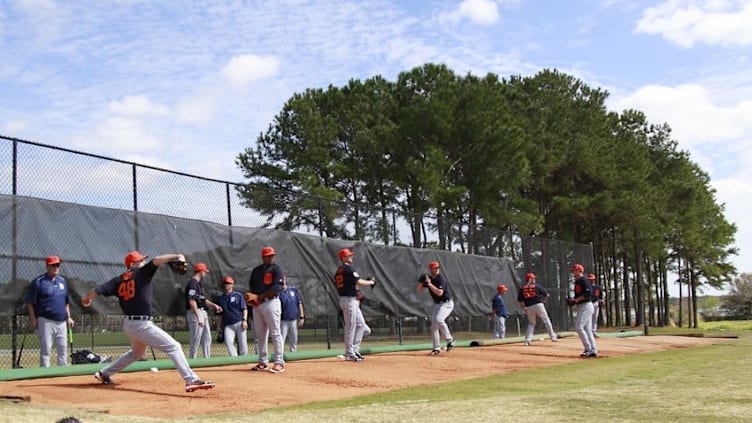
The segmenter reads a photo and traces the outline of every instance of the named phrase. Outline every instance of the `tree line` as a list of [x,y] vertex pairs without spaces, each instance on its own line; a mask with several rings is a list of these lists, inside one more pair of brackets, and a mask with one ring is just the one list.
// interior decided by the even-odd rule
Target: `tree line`
[[[669,285],[676,282],[693,305],[679,313],[679,323],[697,327],[697,289],[702,286],[721,287],[736,271],[730,261],[736,228],[724,218],[724,206],[718,203],[708,175],[678,147],[667,124],[652,124],[640,110],[608,111],[605,105],[609,93],[556,70],[544,69],[533,76],[459,75],[444,65],[430,63],[399,74],[394,82],[379,76],[294,94],[253,145],[237,155],[236,162],[248,181],[238,189],[245,205],[261,212],[280,229],[315,228],[322,236],[380,242],[388,245],[396,242],[395,224],[388,211],[393,209],[408,217],[412,246],[425,247],[425,224],[434,225],[440,241],[431,248],[456,249],[472,254],[509,255],[503,244],[513,242],[505,233],[593,244],[596,271],[609,296],[610,325],[669,325]],[[479,228],[499,229],[493,238]],[[671,274],[679,275],[678,280],[669,280]]]

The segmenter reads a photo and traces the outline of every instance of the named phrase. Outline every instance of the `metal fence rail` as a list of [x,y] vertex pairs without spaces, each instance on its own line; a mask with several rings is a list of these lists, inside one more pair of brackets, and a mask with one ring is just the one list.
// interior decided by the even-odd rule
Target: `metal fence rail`
[[[0,135],[0,194],[49,200],[111,209],[158,214],[215,223],[240,228],[276,227],[285,220],[284,214],[270,216],[259,209],[247,207],[241,194],[244,184],[207,178]],[[590,245],[521,236],[510,228],[499,230],[482,227],[469,228],[467,224],[438,218],[431,215],[421,216],[420,236],[416,237],[410,224],[417,217],[392,209],[383,209],[361,204],[334,203],[315,198],[306,198],[307,203],[318,204],[319,210],[338,210],[339,216],[349,216],[354,206],[359,209],[359,229],[343,224],[342,239],[357,239],[378,244],[398,245],[447,250],[483,255],[512,258],[520,275],[533,270],[552,295],[549,312],[556,328],[565,331],[569,326],[569,310],[562,301],[570,288],[568,264],[579,261],[592,269],[593,253]],[[13,208],[1,219],[0,265],[9,276],[0,278],[0,291],[4,292],[8,286],[30,280],[38,273],[35,265],[45,258],[36,254],[26,255],[23,251],[39,251],[46,240],[26,237],[16,233],[17,210]],[[108,355],[127,347],[117,316],[86,315],[78,315],[74,347],[95,350],[101,355]],[[38,344],[36,335],[29,333],[24,307],[19,308],[0,319],[0,368],[10,368],[25,338],[23,365],[35,365],[26,361]],[[376,337],[400,343],[407,336],[425,336],[425,316],[368,316]],[[341,330],[336,316],[312,316],[300,333],[303,344],[341,343]],[[489,318],[485,316],[453,316],[450,325],[460,331],[490,333]],[[184,316],[177,314],[159,317],[159,324],[187,344]],[[312,213],[309,223],[289,228],[293,232],[327,236],[320,214]],[[290,196],[268,191],[263,197],[272,201],[288,201]],[[517,324],[527,325],[519,316],[513,316],[508,327],[516,329]],[[233,230],[226,234],[226,245],[233,246]],[[139,249],[138,231],[133,234],[133,245]],[[193,198],[202,198],[202,207],[193,206]],[[94,259],[80,264],[98,264]],[[138,219],[138,213],[133,213],[133,219]]]

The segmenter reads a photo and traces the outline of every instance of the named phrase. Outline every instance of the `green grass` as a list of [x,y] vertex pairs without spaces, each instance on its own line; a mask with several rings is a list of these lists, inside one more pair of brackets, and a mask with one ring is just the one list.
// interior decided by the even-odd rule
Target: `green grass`
[[[246,413],[219,414],[180,420],[136,419],[59,409],[37,408],[30,404],[0,404],[0,415],[20,421],[53,421],[65,415],[75,414],[85,422],[164,422],[168,421],[218,423],[242,421],[289,422],[422,422],[426,421],[479,422],[487,421],[562,422],[598,421],[605,422],[751,422],[752,392],[749,388],[752,377],[752,332],[739,330],[739,339],[726,340],[714,345],[587,361],[539,369],[499,374],[481,378],[423,386],[335,401],[329,401],[263,411],[250,415]],[[733,330],[746,323],[731,322]],[[707,329],[709,337],[715,334],[715,329]]]
[[703,322],[699,325],[701,329],[708,331],[752,331],[752,320],[740,320],[736,321],[721,321]]

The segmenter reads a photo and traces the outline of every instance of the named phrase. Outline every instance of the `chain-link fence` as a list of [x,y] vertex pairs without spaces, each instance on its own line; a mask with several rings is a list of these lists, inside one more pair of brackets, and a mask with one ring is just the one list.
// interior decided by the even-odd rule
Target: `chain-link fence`
[[[252,202],[241,195],[248,187],[237,183],[215,180],[12,138],[0,136],[0,195],[9,200],[1,202],[0,267],[0,301],[11,305],[0,312],[0,369],[17,365],[34,365],[38,355],[38,338],[28,328],[22,294],[31,279],[40,273],[39,264],[52,252],[67,251],[65,262],[77,279],[72,282],[81,286],[105,280],[120,270],[123,244],[133,248],[179,245],[187,251],[207,251],[221,246],[232,252],[253,236],[249,228],[278,228],[292,232],[331,239],[354,240],[389,246],[402,246],[512,259],[516,276],[503,282],[512,288],[505,298],[509,307],[515,310],[514,295],[524,272],[533,271],[552,295],[548,308],[557,331],[570,327],[570,312],[564,301],[571,284],[568,267],[577,261],[592,269],[592,246],[521,236],[511,229],[501,230],[470,226],[431,215],[411,216],[399,210],[334,202],[270,191],[256,193]],[[76,322],[73,349],[87,348],[101,355],[116,355],[127,349],[127,341],[122,333],[118,316],[105,316],[83,311],[77,306],[72,308]],[[426,337],[426,316],[389,315],[371,308],[367,319],[373,330],[372,338],[392,342],[402,342],[406,339]],[[309,315],[300,336],[302,345],[341,348],[341,322],[335,313]],[[157,322],[185,345],[187,336],[183,305],[180,300],[181,281],[173,281],[176,301],[162,311]],[[450,327],[462,333],[491,334],[491,324],[486,313],[464,315],[456,312],[450,319]],[[132,229],[104,234],[76,220],[66,220],[70,214],[87,215],[92,210],[89,206],[95,207],[97,213],[111,213],[111,227]],[[523,316],[513,313],[508,322],[508,334],[517,335],[518,327],[527,325]],[[206,222],[203,226],[179,225],[172,219],[158,220],[159,216]],[[303,292],[307,301],[329,301],[317,292]],[[113,242],[88,245],[84,240],[104,237]],[[475,309],[489,309],[494,291],[489,291],[487,304],[475,304]],[[78,303],[81,291],[72,293],[71,303]],[[223,345],[215,344],[217,354],[225,354]],[[27,198],[48,200],[44,202],[19,201]],[[29,218],[40,214],[51,218],[38,220]],[[34,231],[23,229],[32,221]],[[195,206],[195,198],[201,198],[201,206]],[[22,363],[16,362],[22,349]],[[147,239],[147,233],[159,233]]]

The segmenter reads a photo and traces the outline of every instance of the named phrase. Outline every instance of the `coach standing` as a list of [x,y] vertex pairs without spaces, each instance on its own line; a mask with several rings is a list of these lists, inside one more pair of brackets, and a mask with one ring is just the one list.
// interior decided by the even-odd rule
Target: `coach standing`
[[283,284],[283,289],[280,293],[280,298],[282,310],[281,321],[281,330],[283,346],[286,342],[287,336],[290,335],[290,345],[289,352],[297,352],[298,336],[298,328],[304,324],[305,317],[302,299],[297,288],[286,284],[286,278]]
[[[219,329],[228,352],[229,356],[247,355],[248,351],[247,334],[248,325],[247,321],[248,317],[248,312],[247,305],[241,293],[234,290],[234,279],[230,276],[223,277],[223,284],[224,292],[218,301],[222,311],[217,314],[219,319]],[[237,348],[234,346],[237,341]]]
[[31,283],[26,300],[27,308],[32,328],[37,330],[40,343],[40,367],[50,367],[50,356],[51,348],[54,342],[57,354],[57,366],[66,366],[67,348],[67,327],[74,327],[74,322],[70,315],[68,286],[66,280],[59,275],[61,260],[59,256],[50,255],[46,259],[46,273],[35,278]]

